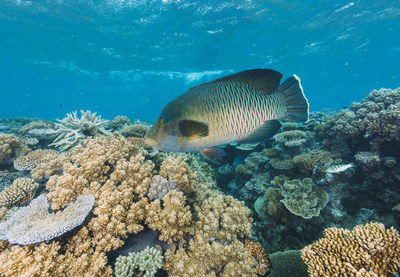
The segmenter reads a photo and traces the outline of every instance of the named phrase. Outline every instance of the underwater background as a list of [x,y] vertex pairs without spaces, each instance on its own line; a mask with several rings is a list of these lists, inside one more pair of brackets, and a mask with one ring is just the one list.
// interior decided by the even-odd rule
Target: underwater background
[[[50,1],[0,0],[0,277],[42,276],[63,277],[125,277],[142,276],[210,277],[221,276],[315,277],[319,276],[396,277],[400,275],[400,71],[400,1],[292,1],[284,0],[206,1],[152,0]],[[226,154],[219,164],[208,161],[201,153],[162,152],[148,144],[149,131],[167,103],[193,86],[241,71],[256,68],[269,68],[282,72],[284,81],[293,74],[298,75],[310,106],[309,120],[305,122],[281,122],[272,137],[252,143],[231,142],[218,148]]]

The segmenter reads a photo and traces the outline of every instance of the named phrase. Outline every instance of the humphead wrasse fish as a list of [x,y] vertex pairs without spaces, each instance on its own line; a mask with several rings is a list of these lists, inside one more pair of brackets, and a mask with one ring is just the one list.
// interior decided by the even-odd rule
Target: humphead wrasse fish
[[224,151],[216,146],[227,144],[232,142],[245,143],[263,142],[274,135],[281,125],[278,120],[297,122],[304,122],[308,120],[309,111],[309,104],[304,94],[298,77],[293,75],[281,84],[282,73],[269,69],[253,69],[234,74],[190,88],[186,93],[177,97],[164,107],[159,118],[146,134],[146,143],[161,151],[174,152],[190,152],[201,151],[210,160],[216,163],[221,163]]

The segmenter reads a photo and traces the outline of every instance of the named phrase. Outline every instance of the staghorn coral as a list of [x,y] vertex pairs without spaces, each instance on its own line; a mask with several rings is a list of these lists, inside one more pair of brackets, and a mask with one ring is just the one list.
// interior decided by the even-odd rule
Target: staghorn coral
[[163,267],[168,273],[172,277],[176,276],[183,277],[201,276],[210,277],[218,275],[222,277],[233,276],[244,276],[253,277],[257,276],[257,270],[255,269],[253,257],[248,252],[245,247],[240,241],[236,240],[229,244],[222,244],[215,241],[210,243],[206,236],[197,233],[194,238],[189,241],[188,251],[182,248],[177,250],[171,249],[167,250],[164,256],[165,261]]
[[30,201],[31,201],[34,196],[39,184],[32,179],[28,178],[18,178],[13,181],[11,186],[7,188],[0,192],[0,206],[4,206],[9,208],[15,206],[21,206],[25,205]]
[[195,190],[195,185],[198,181],[197,174],[191,171],[187,163],[184,162],[182,155],[175,158],[169,155],[161,164],[159,173],[162,177],[170,179],[175,181],[179,189],[188,195],[192,194]]
[[86,111],[81,110],[81,118],[77,118],[77,111],[72,112],[68,114],[64,119],[57,121],[60,123],[56,123],[57,128],[55,132],[59,136],[49,145],[56,147],[61,151],[65,151],[74,147],[81,143],[88,137],[92,137],[98,134],[102,134],[106,135],[109,132],[104,128],[108,120],[102,120],[100,116],[96,116],[96,113],[92,113],[90,110]]
[[161,231],[159,238],[162,241],[170,242],[182,240],[184,233],[188,232],[188,228],[191,221],[191,216],[190,207],[185,205],[186,199],[182,192],[179,192],[172,190],[165,195],[162,200],[162,207],[160,200],[156,200],[150,203],[146,206],[146,217],[145,222],[151,229]]
[[206,199],[200,205],[195,205],[196,215],[196,221],[194,224],[194,233],[202,233],[211,238],[211,237],[220,240],[231,241],[238,238],[245,238],[251,235],[252,218],[250,216],[250,211],[244,204],[244,203],[230,196],[224,195],[220,193],[215,193],[215,194]]
[[154,175],[151,181],[152,182],[149,188],[147,195],[147,197],[151,200],[159,199],[160,201],[169,191],[173,190],[177,190],[177,186],[175,181],[166,179],[160,175]]
[[78,196],[76,201],[67,205],[65,209],[56,213],[51,214],[48,212],[49,206],[48,199],[42,195],[35,199],[27,206],[21,208],[12,215],[7,221],[0,223],[0,239],[8,240],[10,243],[23,245],[32,244],[44,241],[48,241],[54,238],[58,237],[82,224],[86,217],[93,208],[94,198],[92,195],[82,195]]
[[132,252],[127,256],[121,256],[117,257],[115,265],[115,277],[131,277],[136,276],[151,277],[155,275],[157,271],[161,268],[163,259],[162,251],[154,247],[147,246],[145,249],[139,252]]
[[326,123],[333,126],[330,130],[329,135],[337,137],[360,136],[369,136],[371,135],[380,137],[389,140],[398,139],[400,120],[400,88],[392,90],[386,89],[374,90],[368,94],[368,96],[359,103],[353,103],[349,110],[345,110],[339,113]]
[[386,230],[383,224],[377,223],[368,223],[368,224],[355,226],[352,231],[340,228],[329,228],[324,230],[325,237],[307,246],[301,251],[303,260],[307,263],[310,276],[383,276],[396,276],[400,269],[400,237],[397,231],[392,227]]
[[7,165],[11,163],[13,159],[14,159],[19,156],[23,155],[29,152],[30,150],[29,148],[22,144],[22,143],[16,136],[12,135],[10,135],[0,134],[0,165]]
[[31,170],[38,166],[40,164],[48,160],[54,159],[57,155],[57,153],[55,150],[45,149],[40,149],[33,151],[24,156],[22,156],[14,160],[14,168],[18,170]]

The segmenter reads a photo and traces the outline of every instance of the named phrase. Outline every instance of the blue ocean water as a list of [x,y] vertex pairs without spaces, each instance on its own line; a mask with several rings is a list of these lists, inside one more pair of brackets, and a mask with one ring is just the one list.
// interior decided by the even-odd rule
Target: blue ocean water
[[191,0],[80,0],[0,0],[0,117],[34,116],[51,119],[64,117],[66,113],[81,109],[96,111],[107,119],[121,115],[153,121],[166,103],[190,87],[230,73],[253,68],[271,68],[282,72],[285,78],[295,73],[299,75],[313,111],[328,108],[338,109],[360,100],[372,89],[395,88],[400,85],[400,4],[398,0],[319,1],[259,0],[224,1],[218,0],[195,1]]

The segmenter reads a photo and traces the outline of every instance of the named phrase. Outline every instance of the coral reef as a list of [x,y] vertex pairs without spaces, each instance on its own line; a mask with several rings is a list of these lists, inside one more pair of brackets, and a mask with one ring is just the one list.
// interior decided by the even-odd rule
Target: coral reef
[[12,215],[7,221],[0,223],[0,239],[6,240],[11,243],[23,245],[32,244],[44,241],[48,241],[54,238],[58,237],[82,224],[86,217],[92,209],[94,204],[94,197],[91,195],[82,195],[78,196],[75,202],[68,204],[64,210],[56,213],[50,214],[48,210],[50,206],[46,197],[42,195],[35,199],[27,206],[21,208]]
[[302,145],[308,140],[308,136],[306,132],[299,130],[290,130],[288,131],[284,131],[274,135],[273,140],[274,138],[275,142],[283,146],[291,148],[292,147],[298,147]]
[[0,166],[3,165],[7,165],[12,163],[13,159],[14,159],[29,152],[30,150],[27,146],[23,145],[19,138],[13,135],[10,135],[0,134]]
[[257,262],[256,270],[259,276],[264,276],[269,269],[270,268],[270,264],[264,250],[261,245],[260,243],[249,240],[245,240],[245,247],[249,254],[254,257],[256,264]]
[[182,240],[184,233],[188,232],[188,228],[191,221],[191,216],[190,207],[185,205],[185,197],[182,192],[179,192],[172,190],[165,195],[162,199],[162,206],[160,200],[156,200],[150,203],[146,207],[146,217],[145,222],[151,229],[160,231],[162,235],[158,236],[161,241],[166,241],[169,243],[176,241]]
[[40,149],[33,151],[24,156],[22,156],[14,160],[14,168],[18,170],[31,170],[38,166],[38,165],[47,161],[53,159],[57,156],[57,152],[55,150],[47,149]]
[[126,116],[117,116],[109,122],[108,123],[108,127],[113,131],[118,131],[122,130],[125,126],[132,124],[131,123],[130,119]]
[[137,253],[132,251],[128,256],[119,256],[116,261],[115,266],[115,277],[129,277],[138,276],[149,277],[153,277],[157,271],[161,268],[163,260],[163,256],[161,251],[154,247],[146,247],[145,249]]
[[326,191],[320,188],[313,183],[312,179],[308,178],[304,178],[303,180],[295,179],[289,180],[284,176],[278,176],[272,181],[274,185],[280,187],[280,192],[283,197],[281,201],[290,212],[305,219],[309,219],[314,216],[318,216],[320,212],[326,205],[329,199],[329,197]]
[[145,134],[149,128],[145,125],[141,124],[131,124],[133,125],[128,125],[124,127],[121,131],[121,134],[126,137],[135,137],[142,138],[146,135]]
[[9,208],[15,206],[22,206],[27,204],[32,200],[39,185],[39,184],[32,179],[28,178],[19,178],[14,180],[11,186],[7,188],[0,192],[0,206],[4,206]]
[[151,200],[159,199],[160,201],[169,191],[176,190],[177,190],[177,185],[175,181],[166,179],[160,175],[156,175],[152,177],[151,184],[148,190],[147,197]]
[[82,117],[78,118],[77,111],[67,114],[66,118],[57,121],[60,123],[56,123],[57,128],[55,132],[58,136],[50,145],[55,147],[62,151],[70,149],[81,143],[88,137],[92,137],[98,134],[103,134],[105,135],[109,133],[105,128],[105,126],[108,121],[106,120],[102,120],[100,115],[98,116],[90,111],[86,111],[80,110],[81,116]]
[[400,271],[400,237],[397,231],[392,227],[386,230],[383,224],[375,223],[368,223],[368,224],[355,226],[352,231],[340,228],[329,228],[324,231],[325,237],[306,247],[302,251],[302,258],[307,263],[309,275],[313,277],[320,276],[396,276]]
[[286,276],[295,277],[307,277],[309,276],[307,272],[307,266],[304,262],[301,257],[301,252],[297,250],[287,250],[282,252],[276,252],[268,256],[271,262],[271,271],[268,277],[282,277]]

